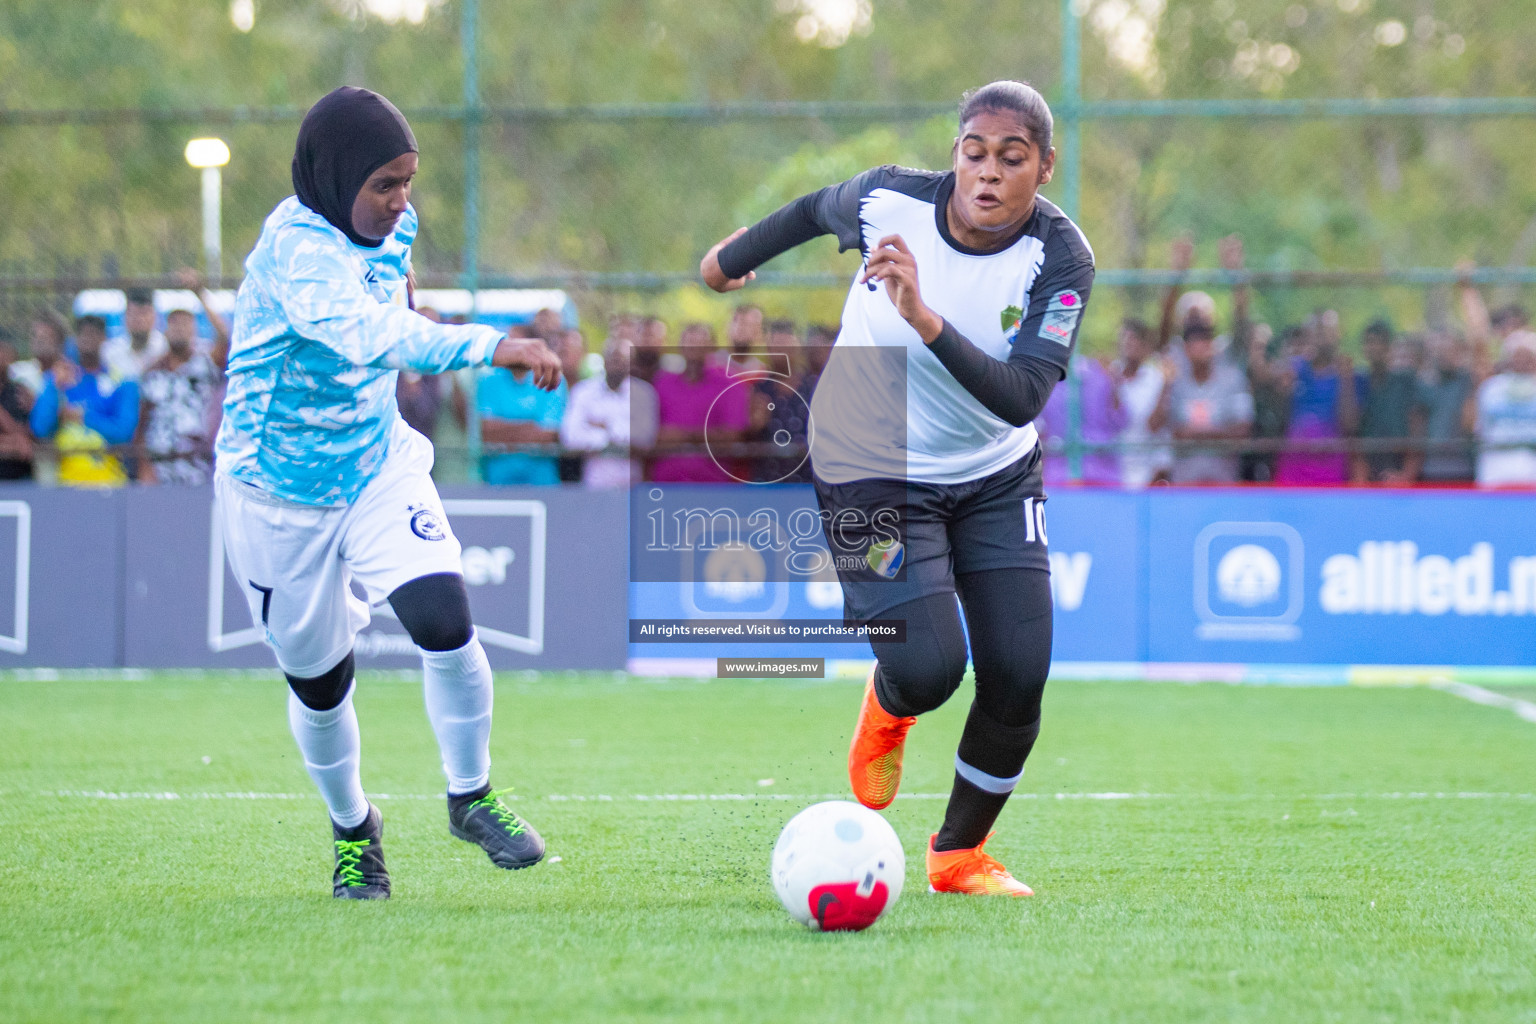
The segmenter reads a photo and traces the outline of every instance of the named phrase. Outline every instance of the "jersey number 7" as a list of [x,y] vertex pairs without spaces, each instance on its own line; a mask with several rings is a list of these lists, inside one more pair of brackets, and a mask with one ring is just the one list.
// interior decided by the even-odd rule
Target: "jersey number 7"
[[264,627],[268,626],[271,603],[274,588],[261,586],[253,581],[247,581],[252,588],[261,593],[262,597],[261,622]]

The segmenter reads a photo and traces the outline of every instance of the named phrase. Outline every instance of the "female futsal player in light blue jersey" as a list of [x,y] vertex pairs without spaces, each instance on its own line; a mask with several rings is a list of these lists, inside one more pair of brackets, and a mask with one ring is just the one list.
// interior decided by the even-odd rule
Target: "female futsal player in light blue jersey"
[[[247,264],[236,307],[222,425],[217,440],[216,504],[229,562],[290,686],[288,718],[305,763],[330,812],[335,849],[334,896],[372,900],[390,895],[379,811],[364,796],[359,773],[360,739],[352,702],[355,636],[369,621],[369,606],[387,600],[422,653],[427,711],[441,749],[452,835],[479,844],[497,866],[521,869],[542,859],[545,844],[534,829],[505,806],[488,782],[493,677],[471,622],[459,551],[432,479],[433,447],[399,416],[395,395],[398,370],[437,373],[481,364],[528,369],[545,390],[559,386],[560,362],[540,341],[513,340],[484,325],[439,325],[411,311],[411,248],[418,222],[408,199],[418,160],[416,141],[403,116],[388,100],[367,90],[341,87],[314,104],[301,125],[292,166],[295,192],[270,214]],[[352,594],[353,581],[367,593],[366,603]]]

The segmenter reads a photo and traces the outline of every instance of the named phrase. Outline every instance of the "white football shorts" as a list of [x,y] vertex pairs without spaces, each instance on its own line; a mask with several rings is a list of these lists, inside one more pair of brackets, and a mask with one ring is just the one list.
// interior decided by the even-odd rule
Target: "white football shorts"
[[[282,500],[221,473],[215,477],[215,501],[228,561],[248,600],[253,621],[263,632],[285,674],[310,679],[331,669],[351,651],[357,634],[370,623],[370,607],[382,603],[399,585],[434,573],[462,573],[460,544],[452,532],[430,472],[434,460],[430,442],[402,423],[396,429],[382,470],[348,507],[304,506]],[[366,593],[366,602],[353,593],[354,580]]]

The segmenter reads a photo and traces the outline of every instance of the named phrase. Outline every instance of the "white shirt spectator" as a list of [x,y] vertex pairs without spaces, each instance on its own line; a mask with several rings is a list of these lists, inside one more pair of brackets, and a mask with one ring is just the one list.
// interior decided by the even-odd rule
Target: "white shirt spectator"
[[45,373],[37,359],[19,360],[10,367],[9,376],[12,381],[29,391],[34,399],[41,394],[44,384]]
[[115,381],[138,380],[148,368],[160,360],[168,351],[168,344],[164,336],[157,328],[150,331],[144,350],[134,350],[131,337],[125,333],[114,336],[104,343],[101,350],[101,361],[108,372]]
[[1153,359],[1144,359],[1135,374],[1123,380],[1118,389],[1121,407],[1127,418],[1120,440],[1136,446],[1121,453],[1120,460],[1122,486],[1131,489],[1146,488],[1158,473],[1172,468],[1172,454],[1167,447],[1152,447],[1150,442],[1169,440],[1171,436],[1166,427],[1155,433],[1148,428],[1148,421],[1158,406],[1166,383],[1163,371]]
[[1477,393],[1477,436],[1483,447],[1478,457],[1476,479],[1480,487],[1536,485],[1536,375],[1505,372],[1491,377],[1482,384]]
[[[657,401],[654,389],[647,382],[625,376],[617,389],[609,388],[606,375],[600,374],[580,381],[571,388],[560,430],[561,445],[572,450],[599,453],[611,448],[648,447],[654,443],[657,427]],[[592,488],[626,488],[642,478],[637,461],[627,456],[609,453],[589,455],[584,461],[582,478],[585,486]]]
[[[1209,377],[1203,383],[1196,380],[1192,372],[1182,375],[1170,383],[1169,416],[1172,427],[1205,430],[1219,430],[1253,423],[1254,404],[1244,375],[1230,364],[1217,360],[1213,365]],[[1179,454],[1172,469],[1175,483],[1229,483],[1238,481],[1238,457],[1219,448],[1200,447],[1196,445]]]

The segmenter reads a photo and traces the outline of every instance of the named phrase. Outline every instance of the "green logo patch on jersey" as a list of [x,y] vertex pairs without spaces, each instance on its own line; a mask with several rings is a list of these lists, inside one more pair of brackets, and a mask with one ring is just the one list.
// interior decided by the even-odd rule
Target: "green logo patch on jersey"
[[1024,315],[1024,311],[1020,306],[1010,305],[1003,310],[1000,317],[1001,323],[1001,328],[1005,334],[1015,330],[1019,325]]
[[894,579],[900,570],[904,560],[904,548],[901,542],[893,539],[882,539],[871,543],[866,553],[866,562],[871,570],[889,579]]

